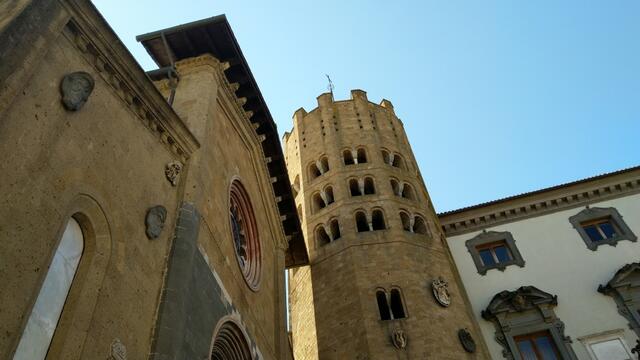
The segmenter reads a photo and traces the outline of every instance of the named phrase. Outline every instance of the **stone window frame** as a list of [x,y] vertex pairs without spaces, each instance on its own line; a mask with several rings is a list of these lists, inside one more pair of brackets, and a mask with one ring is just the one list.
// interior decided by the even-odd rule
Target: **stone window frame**
[[625,265],[617,271],[611,280],[606,285],[599,285],[597,291],[605,295],[611,296],[614,300],[617,306],[618,313],[626,319],[629,323],[629,327],[640,337],[640,262],[636,262]]
[[600,360],[595,353],[592,346],[599,343],[615,340],[619,340],[622,346],[631,360],[634,358],[633,354],[631,353],[631,349],[627,343],[624,336],[624,329],[617,329],[579,337],[578,339],[583,345],[592,360]]
[[[524,268],[525,262],[517,247],[513,236],[510,232],[506,231],[499,232],[495,231],[485,231],[466,241],[465,244],[480,275],[486,275],[487,271],[491,269],[497,269],[503,272],[508,266],[515,265]],[[511,254],[512,259],[506,262],[493,265],[484,265],[481,259],[480,254],[476,247],[499,241],[504,241]]]
[[[578,213],[570,217],[569,221],[581,237],[588,249],[596,251],[599,246],[607,244],[615,247],[620,240],[628,240],[634,242],[638,241],[636,236],[624,221],[621,215],[616,208],[612,207],[605,208],[595,207],[587,207]],[[591,239],[584,229],[582,224],[589,221],[601,219],[602,218],[606,218],[610,219],[616,231],[616,236],[610,239],[606,239],[596,242],[592,241]]]
[[505,359],[512,360],[522,360],[515,338],[519,336],[544,331],[549,333],[555,345],[563,360],[578,360],[571,346],[572,339],[564,334],[565,325],[556,315],[553,309],[557,304],[557,296],[547,293],[532,286],[523,286],[513,291],[503,291],[495,295],[485,310],[481,314],[482,318],[493,323],[496,329],[495,339],[503,349],[502,354]]

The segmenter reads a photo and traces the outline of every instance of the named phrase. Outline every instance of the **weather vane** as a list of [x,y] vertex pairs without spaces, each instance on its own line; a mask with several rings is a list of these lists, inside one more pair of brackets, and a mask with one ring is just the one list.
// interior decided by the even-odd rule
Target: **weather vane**
[[328,80],[328,89],[331,93],[333,96],[334,84],[332,82],[332,81],[329,75],[327,74],[325,74]]

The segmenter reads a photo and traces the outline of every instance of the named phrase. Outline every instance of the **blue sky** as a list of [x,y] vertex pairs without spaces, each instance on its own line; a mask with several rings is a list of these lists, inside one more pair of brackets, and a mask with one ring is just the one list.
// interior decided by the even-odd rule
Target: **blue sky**
[[352,88],[364,89],[374,103],[386,98],[393,102],[397,115],[402,119],[437,211],[446,211],[633,166],[640,165],[640,2],[631,0],[609,1],[342,1],[149,1],[93,0],[95,4],[146,71],[155,67],[143,48],[135,40],[136,35],[219,14],[226,14],[281,133],[290,129],[293,111],[301,106],[309,110],[316,106],[316,97],[327,89],[325,74],[330,74],[335,84],[335,99],[347,99]]

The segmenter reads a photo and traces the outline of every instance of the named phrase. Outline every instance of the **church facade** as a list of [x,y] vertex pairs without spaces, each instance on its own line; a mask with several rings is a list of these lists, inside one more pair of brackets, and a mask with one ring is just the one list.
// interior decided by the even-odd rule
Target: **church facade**
[[281,141],[276,126],[227,19],[222,15],[137,36],[159,68],[145,73],[89,0],[13,0],[0,3],[0,151],[5,154],[0,185],[0,358],[15,359],[433,359],[633,359],[640,326],[639,203],[640,169],[636,168],[447,213],[436,214],[403,127],[390,101],[371,102],[363,90],[351,90],[351,100],[335,100],[332,93],[320,94],[316,109],[295,111],[292,128]]
[[18,359],[287,359],[291,352],[285,324],[285,268],[305,264],[307,260],[277,130],[224,15],[144,35],[139,39],[159,65],[159,70],[145,74],[90,1],[4,1],[0,7],[0,147],[4,155],[0,221],[2,290],[0,294],[0,357]]

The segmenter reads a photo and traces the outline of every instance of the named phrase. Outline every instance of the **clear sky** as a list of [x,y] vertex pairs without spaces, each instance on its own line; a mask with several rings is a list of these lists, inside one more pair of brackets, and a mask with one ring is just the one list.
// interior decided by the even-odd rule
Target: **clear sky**
[[316,97],[327,89],[325,74],[330,74],[335,84],[335,99],[347,99],[352,88],[364,89],[373,103],[385,98],[393,102],[397,115],[402,119],[437,211],[446,211],[633,166],[640,164],[640,1],[628,0],[602,1],[455,1],[239,1],[93,0],[95,4],[146,71],[156,67],[134,36],[225,12],[281,133],[291,128],[291,116],[299,106],[309,110],[316,106]]

